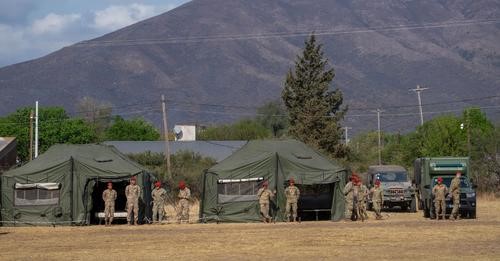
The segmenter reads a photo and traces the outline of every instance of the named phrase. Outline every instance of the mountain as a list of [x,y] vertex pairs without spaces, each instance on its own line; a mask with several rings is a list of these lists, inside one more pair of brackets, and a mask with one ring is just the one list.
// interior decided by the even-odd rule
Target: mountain
[[[429,88],[421,94],[427,118],[435,115],[431,112],[459,110],[468,105],[498,105],[499,98],[500,93],[500,3],[496,0],[287,0],[195,0],[168,12],[95,39],[75,44],[38,59],[0,68],[0,115],[4,115],[21,106],[32,105],[36,99],[43,105],[62,105],[69,111],[76,112],[74,104],[85,95],[114,104],[114,113],[129,116],[143,116],[159,124],[161,115],[160,96],[166,94],[171,123],[206,123],[231,120],[251,115],[257,107],[268,101],[279,99],[285,75],[299,53],[308,34],[315,31],[327,57],[336,72],[334,87],[340,88],[350,109],[346,124],[358,129],[375,129],[377,120],[371,110],[384,107],[383,126],[393,130],[407,130],[413,128],[419,121],[416,95],[408,90],[419,84]],[[495,109],[488,112],[495,117]]]

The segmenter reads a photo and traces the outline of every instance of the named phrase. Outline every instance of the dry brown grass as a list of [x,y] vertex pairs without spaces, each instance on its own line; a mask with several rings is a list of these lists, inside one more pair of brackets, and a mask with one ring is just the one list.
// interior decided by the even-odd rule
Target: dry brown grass
[[371,219],[365,222],[331,222],[327,221],[315,222],[263,224],[259,223],[245,224],[178,224],[133,226],[119,225],[111,227],[98,226],[74,227],[0,228],[0,260],[59,260],[63,259],[82,260],[108,259],[113,260],[164,260],[172,258],[186,260],[200,259],[219,260],[287,259],[300,260],[344,259],[357,260],[365,259],[390,260],[457,260],[500,260],[500,200],[488,201],[480,200],[477,220],[439,221],[423,219],[421,213],[385,213],[385,220],[379,221]]

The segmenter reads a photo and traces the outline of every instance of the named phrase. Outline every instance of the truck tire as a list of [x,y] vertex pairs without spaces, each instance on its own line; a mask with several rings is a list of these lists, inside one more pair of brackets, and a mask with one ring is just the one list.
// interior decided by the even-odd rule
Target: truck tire
[[424,217],[425,218],[430,218],[430,212],[429,208],[425,202],[422,202]]
[[401,205],[401,210],[406,212],[408,210],[408,206],[405,202],[405,204]]
[[429,209],[429,215],[430,219],[436,219],[436,214],[433,206],[432,205],[434,204],[430,204]]
[[411,202],[410,203],[410,212],[412,213],[416,213],[417,211],[416,204],[417,204],[415,199],[413,198]]
[[472,219],[476,219],[476,210],[471,210],[469,213],[469,218]]

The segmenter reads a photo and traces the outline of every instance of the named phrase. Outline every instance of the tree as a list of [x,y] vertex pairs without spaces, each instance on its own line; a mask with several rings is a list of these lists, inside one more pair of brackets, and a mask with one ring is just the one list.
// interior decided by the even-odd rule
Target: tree
[[315,36],[311,35],[309,39],[305,42],[305,46],[301,56],[297,57],[294,72],[290,69],[286,77],[285,85],[281,95],[288,112],[289,126],[289,134],[294,137],[306,143],[324,151],[335,157],[345,157],[347,153],[347,149],[340,141],[342,134],[340,122],[348,109],[342,106],[343,98],[342,92],[338,89],[330,91],[330,85],[335,76],[333,68],[328,69],[328,62],[324,55],[321,44],[317,44]]
[[[95,132],[91,126],[81,119],[69,117],[64,109],[59,107],[43,107],[39,109],[39,153],[43,153],[51,146],[55,144],[62,143],[81,144],[96,142],[96,136]],[[29,159],[29,153],[30,135],[29,131],[30,113],[34,108],[25,107],[20,109],[4,118],[0,118],[0,136],[16,136],[18,144],[17,148],[18,154],[23,161]]]
[[116,116],[113,121],[112,125],[105,131],[105,137],[107,140],[128,141],[138,141],[159,140],[160,135],[157,129],[145,120],[141,118],[137,118],[129,120],[126,120],[119,116]]
[[198,139],[203,140],[247,140],[260,139],[267,138],[271,136],[270,130],[266,128],[256,121],[249,119],[244,119],[233,124],[216,126],[210,127],[205,130],[201,131],[198,135]]
[[99,139],[103,139],[105,130],[110,126],[112,119],[111,115],[112,111],[112,106],[110,103],[97,100],[90,97],[86,96],[78,101],[76,108],[78,112],[86,122],[92,125]]
[[266,128],[272,131],[273,137],[279,137],[283,135],[285,131],[288,127],[288,123],[286,117],[286,110],[281,102],[277,101],[267,103],[263,106],[257,109],[258,116],[256,117],[256,121]]

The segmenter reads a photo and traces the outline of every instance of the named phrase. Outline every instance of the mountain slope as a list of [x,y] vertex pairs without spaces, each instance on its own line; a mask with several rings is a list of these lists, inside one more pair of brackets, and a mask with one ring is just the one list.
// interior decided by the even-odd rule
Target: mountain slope
[[[353,116],[347,119],[347,124],[373,129],[376,118],[359,115],[369,113],[369,109],[398,105],[416,105],[415,95],[407,90],[419,84],[432,88],[423,94],[424,103],[428,103],[500,94],[500,23],[477,23],[489,19],[500,19],[500,5],[498,1],[478,0],[437,1],[433,0],[406,1],[334,0],[298,0],[282,1],[254,0],[200,0],[190,2],[169,12],[138,23],[96,39],[65,48],[39,59],[0,68],[0,86],[1,92],[0,115],[13,111],[18,107],[31,104],[37,98],[43,105],[62,105],[73,112],[76,101],[85,95],[110,102],[116,106],[115,113],[133,116],[143,116],[155,121],[159,120],[159,96],[166,93],[169,104],[169,115],[174,122],[201,122],[225,121],[248,115],[258,106],[266,101],[279,99],[284,77],[302,47],[307,34],[312,31],[318,32],[326,54],[336,70],[335,86],[342,89]],[[414,115],[387,117],[397,129],[413,128],[418,117]],[[461,108],[464,104],[426,106],[427,111]],[[401,114],[415,112],[417,107],[392,108],[387,114]],[[494,104],[498,99],[480,100],[485,105]],[[400,25],[409,25],[412,29],[396,29]],[[466,26],[455,21],[474,21]]]

